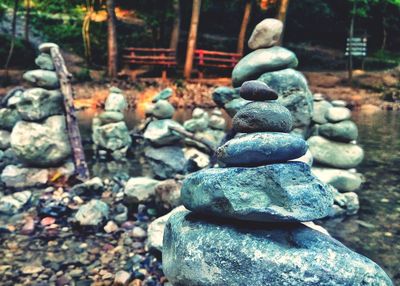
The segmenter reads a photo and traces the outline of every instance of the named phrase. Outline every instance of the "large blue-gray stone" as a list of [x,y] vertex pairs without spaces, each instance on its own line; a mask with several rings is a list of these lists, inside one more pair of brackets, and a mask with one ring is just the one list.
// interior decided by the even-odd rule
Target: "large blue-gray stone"
[[311,92],[308,87],[307,81],[301,73],[292,69],[286,69],[278,71],[265,73],[258,78],[258,80],[262,81],[279,94],[278,102],[284,105],[292,114],[294,122],[294,127],[304,127],[310,125],[313,108],[313,97]]
[[167,146],[159,148],[154,148],[149,146],[145,148],[145,156],[154,174],[154,177],[158,179],[166,179],[175,177],[175,175],[184,173],[186,172],[187,162],[181,147],[179,146]]
[[330,236],[301,224],[253,224],[249,222],[240,224],[224,221],[202,219],[187,211],[181,211],[172,215],[165,226],[163,244],[163,271],[170,282],[175,286],[242,286],[246,285],[257,286],[342,286],[346,285],[361,286],[389,286],[393,285],[386,273],[376,264],[367,258],[352,251]]
[[319,134],[325,137],[336,141],[345,142],[349,142],[353,140],[356,140],[358,136],[358,129],[355,123],[349,120],[345,120],[337,123],[327,123],[320,126],[319,126],[318,130]]
[[243,133],[264,132],[268,131],[277,132],[291,132],[293,125],[293,121],[292,116],[289,110],[279,103],[274,101],[270,101],[266,102],[250,102],[240,109],[235,115],[233,119],[233,127],[235,131]]
[[257,79],[261,75],[267,72],[281,70],[283,69],[296,67],[298,65],[298,61],[294,53],[284,48],[280,47],[274,47],[270,48],[265,48],[256,50],[250,53],[241,59],[237,64],[233,70],[232,75],[232,83],[234,87],[238,87],[242,85],[245,81]]
[[286,133],[272,132],[260,132],[256,133],[246,134],[228,141],[222,146],[217,149],[217,155],[219,160],[229,166],[257,166],[274,163],[284,162],[301,157],[307,152],[307,144],[304,139],[299,136]]
[[276,164],[250,168],[242,167],[218,168],[204,169],[190,175],[184,180],[181,192],[181,200],[185,207],[194,212],[221,217],[228,217],[242,220],[255,221],[309,221],[325,217],[333,204],[332,193],[326,189],[324,184],[311,175],[310,168],[307,164],[300,162],[288,162],[290,163]]

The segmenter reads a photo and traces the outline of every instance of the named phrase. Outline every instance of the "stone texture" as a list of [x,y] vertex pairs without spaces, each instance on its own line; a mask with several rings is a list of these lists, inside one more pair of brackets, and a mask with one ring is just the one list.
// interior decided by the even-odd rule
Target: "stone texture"
[[162,252],[163,270],[170,282],[175,286],[198,286],[243,285],[262,286],[269,285],[274,286],[289,285],[304,286],[327,285],[337,286],[342,285],[376,285],[389,286],[393,285],[390,279],[380,267],[370,260],[352,251],[333,238],[316,230],[310,228],[302,224],[256,224],[248,222],[244,224],[235,224],[222,220],[205,220],[187,211],[181,211],[172,215],[165,226]]
[[145,157],[147,158],[150,165],[156,178],[163,179],[173,178],[177,174],[183,174],[186,170],[186,164],[187,162],[184,156],[182,149],[178,146],[166,146],[159,148],[147,147],[145,150]]
[[10,146],[10,137],[11,133],[9,131],[5,130],[0,130],[0,150],[5,150],[9,148]]
[[325,189],[325,185],[311,175],[309,166],[300,162],[289,162],[291,163],[277,164],[248,168],[241,167],[227,168],[217,168],[205,169],[192,174],[185,179],[181,192],[181,199],[184,206],[190,210],[207,216],[209,215],[233,218],[241,220],[270,222],[275,221],[309,221],[327,216],[333,201],[331,193]]
[[63,161],[71,155],[71,149],[66,130],[65,120],[64,116],[50,116],[41,124],[31,122],[19,121],[14,128],[11,134],[11,146],[19,160],[29,165],[43,167],[48,167],[60,165]]
[[170,119],[173,117],[175,110],[175,109],[168,101],[164,100],[159,100],[154,104],[153,108],[152,113],[156,118],[161,119]]
[[362,183],[362,178],[361,174],[339,169],[314,167],[311,172],[319,179],[323,182],[331,185],[340,191],[345,192],[352,192],[359,189]]
[[359,146],[354,144],[350,144],[332,141],[320,136],[311,136],[307,141],[309,145],[310,150],[313,155],[315,162],[321,163],[321,164],[337,168],[346,169],[353,168],[360,164],[364,157],[364,153],[363,149]]
[[41,70],[37,69],[39,70],[34,70],[28,71],[23,74],[23,79],[29,82],[37,87],[40,87],[48,89],[54,89],[59,88],[59,82],[57,76],[57,74],[53,71]]
[[328,122],[325,116],[326,116],[327,111],[332,107],[332,104],[329,102],[324,100],[316,101],[314,99],[313,110],[312,121],[318,124],[323,124]]
[[113,93],[111,92],[107,97],[106,101],[105,102],[105,111],[110,111],[123,112],[127,107],[127,103],[125,97],[122,93]]
[[95,143],[102,148],[107,149],[113,151],[121,149],[130,146],[132,141],[130,136],[129,131],[125,123],[126,122],[118,122],[116,123],[110,123],[102,126],[96,127],[93,133],[93,138]]
[[20,99],[16,105],[17,110],[20,116],[23,120],[30,121],[40,121],[50,116],[64,114],[63,101],[63,96],[59,90],[48,90],[41,88],[32,88],[23,92]]
[[170,130],[169,127],[170,126],[178,128],[184,128],[179,123],[173,120],[167,119],[162,120],[156,120],[151,122],[146,129],[144,133],[144,138],[150,141],[154,146],[160,146],[172,144],[176,143],[181,140],[181,136],[178,134]]
[[267,86],[264,82],[256,80],[250,80],[252,81],[247,81],[243,83],[240,89],[240,96],[244,99],[252,101],[256,101],[275,100],[278,98],[278,94],[272,89]]
[[46,53],[42,53],[35,59],[35,63],[40,69],[45,70],[54,71],[55,69],[52,59],[50,55]]
[[264,73],[257,79],[262,81],[279,94],[278,102],[279,102],[289,109],[293,117],[294,123],[294,127],[298,127],[302,128],[308,126],[311,121],[313,106],[313,98],[312,94],[308,88],[307,82],[304,76],[298,71],[291,69],[285,69],[280,71]]
[[212,94],[213,101],[217,104],[218,107],[223,108],[225,104],[226,104],[234,99],[236,99],[240,97],[238,92],[233,88],[222,86],[215,89]]
[[224,105],[224,108],[229,115],[230,117],[234,117],[236,113],[246,105],[252,101],[250,101],[240,98],[236,98],[229,102]]
[[335,141],[344,142],[351,142],[349,141],[357,140],[358,136],[358,129],[355,123],[349,120],[345,120],[337,123],[327,123],[320,126],[319,126],[318,130],[319,134],[327,138]]
[[40,52],[45,53],[50,53],[51,48],[58,48],[59,46],[57,44],[49,42],[45,42],[45,43],[40,44],[38,48]]
[[104,202],[96,199],[92,199],[91,201],[81,206],[78,211],[75,215],[75,218],[80,225],[85,226],[91,226],[96,227],[101,225],[108,217],[109,213],[109,209],[108,205]]
[[23,191],[21,192],[17,192],[10,195],[8,195],[0,197],[0,214],[3,214],[12,215],[16,213],[20,210],[31,200],[32,194],[30,191]]
[[49,170],[45,169],[31,168],[25,168],[20,166],[12,165],[7,165],[1,174],[1,180],[7,187],[22,188],[29,187],[42,186],[46,184],[50,175]]
[[252,102],[246,105],[237,112],[233,119],[233,127],[235,131],[244,133],[273,131],[274,132],[290,132],[293,125],[292,116],[288,109],[276,102]]
[[266,49],[259,49],[250,53],[241,59],[237,64],[233,70],[232,75],[232,82],[234,87],[239,87],[246,81],[250,80],[255,79],[263,74],[263,73],[280,70],[288,68],[292,68],[297,67],[298,61],[294,53],[284,48],[280,47],[273,47]]
[[307,150],[307,144],[301,137],[285,133],[271,132],[261,132],[257,133],[252,133],[238,137],[228,141],[222,146],[217,149],[217,155],[219,160],[229,166],[259,166],[268,164],[285,162],[303,156]]
[[21,116],[20,118],[18,111],[16,109],[6,108],[0,108],[0,129],[11,131],[17,122],[21,120]]
[[155,201],[158,207],[169,210],[181,205],[181,201],[180,197],[182,184],[181,182],[173,179],[169,179],[164,181],[159,182],[155,188]]
[[162,90],[151,100],[154,102],[154,103],[160,100],[167,100],[173,95],[173,91],[172,88],[166,88]]
[[330,122],[338,122],[350,119],[351,117],[351,112],[348,108],[342,107],[333,107],[329,109],[328,110],[326,114],[326,119]]
[[148,202],[154,198],[155,194],[155,188],[159,181],[148,177],[136,177],[134,178],[130,178],[126,184],[124,190],[125,195],[126,199],[129,203],[135,203],[135,204]]
[[282,33],[283,29],[283,24],[280,20],[269,18],[262,21],[258,24],[256,26],[252,33],[248,42],[248,45],[250,49],[254,50],[262,48],[267,48],[273,46],[278,43]]
[[111,123],[117,123],[124,120],[124,114],[120,112],[116,111],[104,111],[106,112],[102,112],[98,117],[101,121],[101,125],[103,125]]

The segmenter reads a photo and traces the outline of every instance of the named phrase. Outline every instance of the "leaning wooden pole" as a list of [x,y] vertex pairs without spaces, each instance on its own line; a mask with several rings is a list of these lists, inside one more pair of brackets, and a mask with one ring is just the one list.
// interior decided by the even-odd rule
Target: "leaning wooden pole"
[[278,13],[277,18],[279,20],[283,23],[283,28],[282,35],[279,42],[279,45],[281,45],[283,41],[285,27],[286,25],[286,20],[287,12],[289,4],[289,0],[281,0],[281,2]]
[[193,65],[193,59],[196,46],[197,35],[199,20],[201,5],[201,0],[193,0],[192,16],[191,20],[190,31],[189,33],[187,49],[185,65],[184,70],[184,76],[186,80],[190,79]]
[[70,143],[72,149],[76,175],[78,180],[84,181],[88,180],[90,176],[85,157],[80,134],[73,101],[74,94],[71,82],[72,75],[68,71],[65,62],[58,46],[54,44],[55,45],[51,45],[50,52],[56,71],[60,84],[60,88],[63,95],[66,117],[67,129]]
[[246,0],[245,8],[241,26],[239,35],[238,39],[237,48],[237,53],[243,55],[245,42],[246,34],[247,29],[249,21],[252,8],[252,4],[253,0]]

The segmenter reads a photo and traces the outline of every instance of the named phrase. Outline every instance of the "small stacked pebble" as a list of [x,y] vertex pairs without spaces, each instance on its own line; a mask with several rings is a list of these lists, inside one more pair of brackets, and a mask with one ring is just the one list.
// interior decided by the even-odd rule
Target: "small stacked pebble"
[[178,209],[171,215],[166,223],[162,248],[163,270],[169,281],[174,285],[202,285],[206,286],[231,285],[392,285],[390,279],[381,268],[370,260],[350,250],[331,237],[324,231],[307,222],[327,216],[333,203],[333,197],[327,186],[312,175],[308,164],[301,162],[288,162],[305,154],[307,150],[307,143],[299,136],[287,133],[292,129],[293,120],[288,109],[276,101],[278,94],[261,81],[248,81],[243,83],[240,92],[241,97],[251,102],[240,109],[233,119],[233,128],[240,134],[217,149],[219,162],[227,167],[204,169],[185,177],[181,191],[181,201],[188,210]]
[[1,174],[1,181],[9,188],[21,188],[41,186],[49,182],[52,174],[57,173],[62,176],[71,176],[75,168],[71,160],[71,148],[66,127],[66,122],[63,101],[63,96],[59,89],[59,83],[50,54],[50,48],[56,45],[51,43],[44,43],[39,48],[40,53],[35,62],[40,69],[28,71],[22,77],[35,87],[26,90],[14,92],[11,97],[7,98],[5,108],[0,109],[0,124],[2,137],[0,147],[10,159],[10,164],[5,167]]
[[128,129],[124,121],[124,116],[123,111],[126,109],[127,105],[126,99],[121,90],[115,87],[110,87],[110,93],[107,98],[105,104],[105,111],[93,118],[92,125],[92,139],[94,143],[94,149],[102,158],[106,158],[107,155],[111,155],[115,160],[121,160],[126,158],[126,153],[132,142]]
[[151,145],[145,148],[145,156],[149,163],[156,179],[166,179],[175,177],[175,175],[185,173],[186,171],[186,161],[181,144],[182,138],[180,134],[170,129],[169,127],[183,129],[182,125],[172,119],[176,109],[168,102],[168,98],[172,96],[172,92],[167,92],[164,90],[153,98],[153,104],[147,109],[146,113],[153,119],[148,125],[144,133],[144,137]]
[[[274,19],[265,19],[256,26],[248,42],[249,49],[255,50],[240,60],[233,70],[232,75],[232,81],[233,87],[238,88],[246,81],[257,79],[265,83],[277,92],[279,95],[278,101],[291,111],[294,120],[293,125],[297,132],[302,132],[310,124],[312,113],[313,99],[306,80],[302,74],[294,69],[298,64],[297,56],[292,52],[280,46],[276,46],[282,34],[283,25],[281,21]],[[232,116],[241,108],[249,102],[245,99],[239,97],[237,93],[233,92],[231,88],[220,87],[213,94],[213,98],[217,105],[225,108],[228,113]]]
[[362,182],[362,175],[356,172],[355,168],[362,162],[364,155],[363,149],[356,142],[358,135],[358,130],[356,124],[351,120],[351,112],[347,107],[347,102],[340,100],[335,100],[331,102],[325,100],[321,94],[314,94],[314,109],[312,135],[308,140],[309,147],[314,159],[315,166],[312,168],[312,172],[322,181],[332,186],[335,199],[335,203],[332,209],[330,216],[334,217],[346,215],[353,215],[357,213],[359,209],[359,201],[356,192],[360,187]]

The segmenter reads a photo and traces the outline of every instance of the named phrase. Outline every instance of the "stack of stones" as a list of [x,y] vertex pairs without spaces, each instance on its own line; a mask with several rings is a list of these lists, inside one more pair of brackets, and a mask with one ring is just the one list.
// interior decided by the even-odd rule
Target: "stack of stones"
[[[301,73],[293,69],[299,64],[296,55],[292,52],[282,47],[274,46],[278,43],[282,33],[283,25],[279,20],[273,19],[265,19],[256,26],[249,40],[248,47],[254,51],[243,57],[235,67],[232,73],[232,83],[234,87],[238,88],[246,81],[257,79],[264,82],[279,94],[278,101],[291,111],[294,121],[294,127],[297,131],[302,133],[305,128],[309,126],[311,120],[313,103],[313,98],[305,78]],[[232,103],[225,105],[230,109],[234,110],[248,103],[242,99],[235,98]]]
[[300,162],[287,162],[305,154],[307,147],[306,142],[299,136],[288,134],[292,127],[292,119],[289,111],[275,100],[278,95],[262,83],[256,82],[245,82],[242,87],[240,93],[243,98],[252,102],[244,107],[246,114],[252,112],[253,125],[244,124],[237,116],[244,111],[240,110],[233,120],[233,128],[242,134],[218,148],[218,159],[228,167],[204,169],[190,175],[184,180],[181,192],[181,199],[187,210],[181,209],[171,215],[165,227],[163,245],[163,270],[172,285],[196,285],[200,286],[237,285],[392,285],[390,280],[383,270],[370,260],[350,250],[311,223],[302,223],[325,217],[329,213],[333,200],[332,195],[323,183],[311,175],[310,168],[307,164]]
[[332,186],[335,194],[335,204],[332,210],[331,216],[351,215],[356,214],[359,209],[358,195],[354,192],[360,188],[362,181],[362,175],[356,172],[355,168],[360,164],[364,156],[363,149],[356,142],[358,135],[358,129],[355,123],[351,120],[351,111],[346,106],[346,102],[341,100],[337,100],[330,102],[326,101],[321,94],[314,94],[314,109],[312,135],[308,140],[311,152],[314,158],[315,165],[312,170],[315,175],[322,181]]
[[144,137],[151,145],[145,148],[145,156],[150,165],[155,177],[159,179],[165,179],[172,178],[176,175],[185,173],[186,169],[186,161],[181,145],[182,138],[180,134],[174,131],[169,127],[183,129],[182,125],[172,119],[176,109],[168,102],[168,99],[173,93],[162,92],[153,99],[153,104],[147,109],[146,113],[152,117],[153,119],[148,125],[144,133]]
[[59,81],[50,54],[50,49],[56,44],[46,43],[39,47],[40,54],[35,61],[40,69],[28,71],[22,77],[35,87],[16,93],[6,101],[7,108],[1,109],[2,116],[6,115],[5,121],[0,120],[1,124],[6,125],[8,131],[12,130],[10,135],[9,146],[16,159],[15,163],[4,168],[0,178],[6,186],[15,188],[30,187],[46,184],[51,176],[56,170],[62,175],[68,176],[72,174],[74,169],[73,163],[69,160],[71,156],[71,148],[66,127],[66,122],[63,101],[63,96],[59,89]]
[[92,124],[92,139],[94,143],[94,149],[103,159],[108,155],[117,160],[121,160],[126,157],[126,153],[132,142],[128,129],[124,121],[124,116],[123,111],[126,109],[127,105],[126,99],[121,90],[115,87],[111,87],[109,91],[110,91],[105,103],[105,111],[93,119]]

